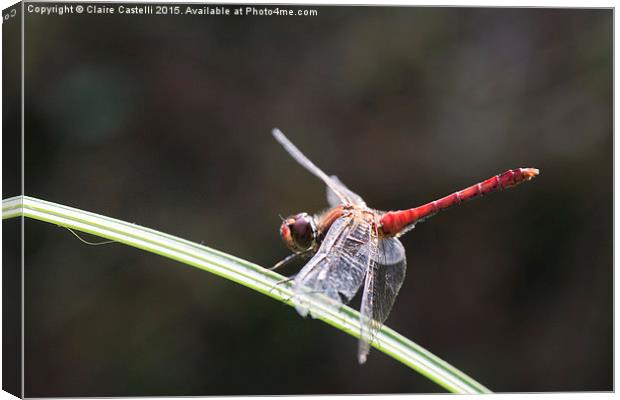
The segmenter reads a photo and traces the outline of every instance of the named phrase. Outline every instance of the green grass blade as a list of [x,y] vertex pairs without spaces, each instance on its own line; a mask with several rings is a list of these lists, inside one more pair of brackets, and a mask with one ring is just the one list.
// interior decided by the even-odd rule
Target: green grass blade
[[[291,283],[276,284],[285,277],[255,264],[222,252],[158,231],[93,213],[26,196],[19,196],[3,200],[2,207],[3,219],[23,216],[99,236],[145,250],[215,274],[243,285],[289,305],[292,297]],[[379,332],[373,346],[428,378],[449,391],[457,393],[490,393],[488,389],[451,365],[384,325]],[[337,309],[318,299],[311,301],[311,306],[317,318],[357,338],[360,336],[359,313],[345,305]]]

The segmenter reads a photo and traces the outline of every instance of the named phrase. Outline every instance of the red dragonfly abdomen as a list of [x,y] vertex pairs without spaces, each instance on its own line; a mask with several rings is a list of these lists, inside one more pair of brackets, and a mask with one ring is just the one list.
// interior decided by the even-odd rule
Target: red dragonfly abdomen
[[520,168],[509,170],[499,175],[494,176],[484,181],[437,200],[418,207],[405,210],[395,211],[390,211],[384,214],[381,219],[381,224],[382,230],[384,235],[396,235],[405,229],[434,215],[443,210],[467,201],[501,190],[513,187],[523,182],[528,181],[539,174],[539,170],[534,168]]

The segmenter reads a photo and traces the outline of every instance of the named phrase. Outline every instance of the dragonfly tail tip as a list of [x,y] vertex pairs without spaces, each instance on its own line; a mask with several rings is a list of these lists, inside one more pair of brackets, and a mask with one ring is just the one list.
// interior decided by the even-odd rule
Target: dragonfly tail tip
[[540,172],[539,169],[535,168],[524,168],[523,171],[523,173],[526,179],[529,180],[539,175]]

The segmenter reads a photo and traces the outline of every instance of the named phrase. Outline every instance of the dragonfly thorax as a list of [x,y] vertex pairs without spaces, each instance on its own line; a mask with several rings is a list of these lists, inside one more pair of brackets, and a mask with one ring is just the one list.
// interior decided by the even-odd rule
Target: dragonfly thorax
[[280,230],[281,237],[288,248],[295,253],[303,252],[309,250],[317,245],[317,238],[318,234],[314,218],[306,213],[298,213],[283,220]]

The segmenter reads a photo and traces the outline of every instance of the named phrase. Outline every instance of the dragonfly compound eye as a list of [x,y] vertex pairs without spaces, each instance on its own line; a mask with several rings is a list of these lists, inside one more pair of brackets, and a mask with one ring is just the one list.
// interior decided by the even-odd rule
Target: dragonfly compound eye
[[316,238],[316,230],[313,218],[306,213],[301,213],[293,216],[289,217],[283,222],[280,230],[282,238],[285,243],[292,251],[297,252],[307,250],[313,246],[314,246]]

